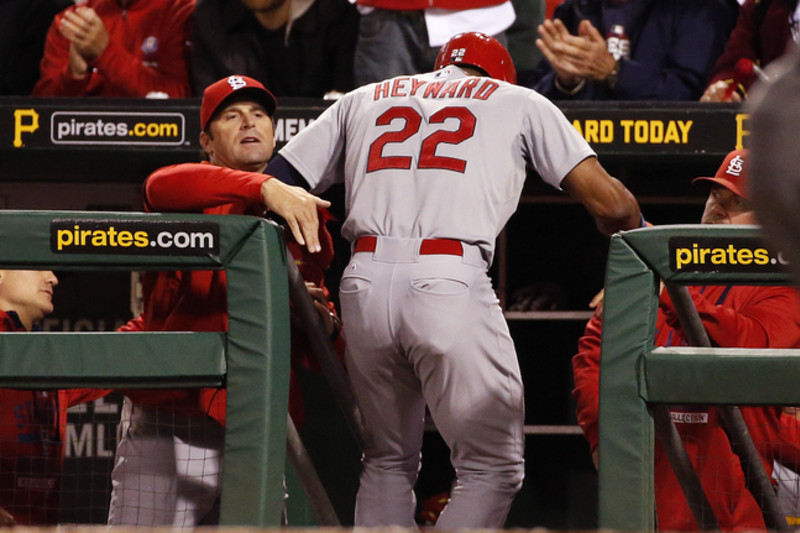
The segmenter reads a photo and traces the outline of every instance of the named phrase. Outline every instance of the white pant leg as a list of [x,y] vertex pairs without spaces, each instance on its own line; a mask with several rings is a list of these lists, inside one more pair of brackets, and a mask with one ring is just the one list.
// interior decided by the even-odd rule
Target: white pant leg
[[483,270],[438,256],[422,259],[407,278],[411,288],[405,305],[404,326],[409,338],[404,342],[419,379],[433,419],[451,451],[451,459],[457,478],[450,500],[437,522],[437,528],[502,528],[515,495],[520,489],[524,475],[524,398],[522,381],[515,349],[489,278]]
[[121,423],[125,428],[117,448],[115,463],[112,473],[112,492],[110,502],[108,524],[113,525],[172,525],[177,494],[175,464],[173,440],[171,435],[161,435],[154,431],[148,431],[144,434],[140,434],[140,429],[143,423],[141,410],[125,398],[123,408],[123,419]]
[[359,266],[343,278],[340,287],[343,320],[346,324],[347,340],[346,362],[349,376],[362,414],[365,438],[360,485],[356,500],[355,523],[357,527],[395,526],[414,527],[414,516],[416,505],[413,489],[419,472],[425,409],[421,388],[410,364],[397,349],[390,328],[390,300],[379,287],[387,287],[392,265],[367,263],[363,269]]
[[112,493],[109,512],[109,525],[195,527],[212,511],[219,493],[219,483],[224,436],[224,429],[208,417],[179,415],[167,408],[153,408],[134,405],[128,407],[129,401],[126,397],[126,410],[131,412],[130,425],[121,438],[112,475]]
[[[368,439],[361,484],[356,525],[413,525],[412,488],[416,477],[424,412],[420,391],[452,453],[451,457],[458,479],[452,497],[437,526],[445,528],[468,527],[501,528],[524,476],[524,403],[522,382],[513,343],[486,271],[455,256],[409,256],[400,244],[381,241],[375,254],[357,253],[346,270],[340,286],[343,315],[348,337],[348,370],[363,414]],[[369,514],[362,507],[369,501],[373,505]],[[395,499],[391,512],[384,500]]]

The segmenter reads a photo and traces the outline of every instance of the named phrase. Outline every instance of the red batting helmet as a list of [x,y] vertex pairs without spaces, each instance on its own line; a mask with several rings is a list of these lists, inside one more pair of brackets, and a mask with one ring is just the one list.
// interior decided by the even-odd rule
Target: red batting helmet
[[441,49],[437,57],[435,69],[439,69],[448,65],[465,66],[477,68],[491,77],[511,83],[516,83],[516,71],[511,57],[506,48],[496,39],[479,32],[464,32],[453,36]]

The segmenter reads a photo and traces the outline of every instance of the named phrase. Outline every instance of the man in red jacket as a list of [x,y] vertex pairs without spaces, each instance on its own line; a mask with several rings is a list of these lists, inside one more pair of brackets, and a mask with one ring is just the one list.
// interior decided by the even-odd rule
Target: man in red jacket
[[41,62],[41,76],[33,91],[34,96],[75,96],[184,98],[191,95],[189,75],[187,67],[190,35],[190,18],[194,9],[195,0],[89,0],[68,8],[55,17],[46,39],[44,56]]
[[[99,389],[38,390],[0,389],[0,507],[8,511],[5,515],[0,508],[0,527],[14,523],[29,525],[53,525],[58,523],[60,507],[60,489],[67,421],[67,407],[102,397],[107,392]],[[52,271],[0,270],[0,332],[29,332],[40,320],[53,311],[52,295],[58,280]]]
[[[277,100],[257,80],[244,76],[227,76],[206,88],[202,102],[200,143],[208,157],[208,161],[175,165],[158,169],[144,183],[144,210],[152,212],[265,215],[268,209],[284,218],[298,244],[291,244],[294,256],[307,264],[300,271],[318,285],[333,255],[330,234],[318,221],[318,209],[331,205],[299,187],[289,186],[263,173],[274,149],[273,120]],[[226,389],[184,389],[165,391],[128,391],[123,413],[129,414],[130,425],[119,442],[113,473],[109,525],[190,527],[215,522],[224,436]],[[222,271],[146,272],[143,279],[143,313],[122,327],[120,331],[228,331],[226,273]],[[332,310],[332,305],[317,291],[318,300]]]
[[[800,348],[800,298],[792,287],[736,286],[689,286],[689,292],[713,344],[720,347],[785,348]],[[733,452],[713,406],[671,406],[671,414],[721,528],[725,530],[742,529],[766,529],[759,505],[747,489],[738,457]],[[702,224],[755,224],[755,218],[747,199],[745,162],[747,150],[737,150],[728,154],[715,176],[698,178],[694,181],[709,182],[711,187],[701,220]],[[599,308],[587,325],[573,362],[578,421],[590,445],[593,458],[597,465],[599,373],[602,315]],[[772,472],[773,459],[797,469],[800,464],[800,442],[797,432],[782,430],[781,407],[742,407],[741,411],[768,475]],[[656,443],[655,458],[655,482],[657,519],[659,530],[694,530],[698,527],[662,448]],[[688,343],[666,289],[661,291],[655,336],[656,346],[679,346]]]

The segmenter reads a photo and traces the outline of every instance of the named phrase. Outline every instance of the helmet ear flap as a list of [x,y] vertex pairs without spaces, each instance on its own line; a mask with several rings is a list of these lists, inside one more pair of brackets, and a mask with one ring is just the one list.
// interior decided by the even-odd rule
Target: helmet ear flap
[[498,40],[479,32],[464,32],[454,36],[441,48],[437,57],[435,68],[439,69],[449,65],[461,65],[476,68],[491,77],[511,83],[516,83],[516,71],[511,57],[507,50]]

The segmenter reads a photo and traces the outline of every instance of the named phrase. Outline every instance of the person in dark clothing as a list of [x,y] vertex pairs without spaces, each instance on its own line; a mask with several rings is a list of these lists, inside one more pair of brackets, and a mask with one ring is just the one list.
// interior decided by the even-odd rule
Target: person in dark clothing
[[0,23],[2,27],[0,33],[0,95],[30,95],[39,77],[39,64],[43,55],[46,35],[54,16],[59,12],[71,4],[70,0],[0,0]]
[[700,97],[713,64],[722,52],[735,21],[736,4],[726,0],[566,0],[556,9],[553,20],[546,20],[539,28],[540,39],[535,42],[545,57],[537,67],[532,88],[552,99],[601,100],[695,100]]
[[353,58],[358,30],[359,16],[355,7],[346,0],[199,0],[196,5],[191,60],[194,95],[200,95],[205,87],[223,77],[233,74],[244,74],[260,81],[276,96],[316,97],[345,92],[353,88]]

